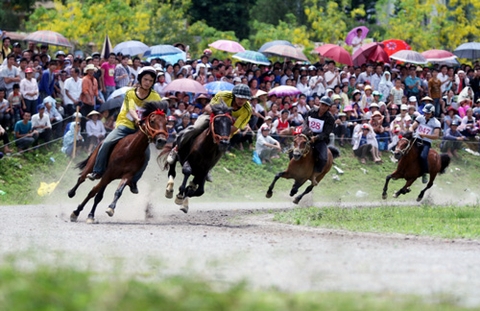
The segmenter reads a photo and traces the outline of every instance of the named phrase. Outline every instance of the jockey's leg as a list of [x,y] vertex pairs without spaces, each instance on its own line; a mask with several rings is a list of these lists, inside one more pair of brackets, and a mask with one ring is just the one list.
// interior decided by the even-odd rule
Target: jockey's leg
[[183,130],[182,134],[177,141],[177,145],[172,149],[167,158],[167,162],[171,165],[174,165],[178,153],[178,149],[183,147],[184,145],[192,140],[201,133],[207,128],[209,124],[210,116],[206,114],[201,114],[192,126],[190,126]]
[[150,157],[150,145],[146,148],[145,153],[145,160],[141,168],[134,176],[130,185],[130,188],[131,192],[137,194],[138,192],[137,182],[139,181],[148,165],[148,164]]
[[420,156],[420,161],[422,173],[422,183],[427,183],[428,181],[428,177],[427,175],[429,171],[428,168],[428,156],[430,148],[430,143],[424,141],[423,143],[423,147]]
[[315,171],[320,173],[323,169],[327,161],[328,157],[327,149],[327,145],[324,141],[320,141],[315,143],[314,147],[316,151],[317,155],[317,159],[315,163]]

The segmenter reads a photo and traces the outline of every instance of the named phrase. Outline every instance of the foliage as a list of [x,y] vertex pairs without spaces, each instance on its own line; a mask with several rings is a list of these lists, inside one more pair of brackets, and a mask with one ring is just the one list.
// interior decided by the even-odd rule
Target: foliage
[[[306,25],[307,19],[303,7],[303,0],[291,0],[275,1],[275,5],[272,5],[272,0],[257,0],[253,6],[250,13],[250,20],[257,21],[266,24],[270,24],[276,27],[281,21],[285,21],[288,14],[293,14],[298,21],[299,25]],[[268,11],[264,9],[268,7]]]
[[59,310],[171,310],[176,311],[201,310],[259,310],[263,311],[276,310],[306,311],[321,310],[337,311],[388,310],[431,311],[466,310],[455,305],[452,298],[447,296],[440,296],[433,302],[424,302],[419,297],[386,293],[375,294],[369,293],[320,292],[308,293],[287,293],[274,290],[253,291],[244,282],[230,285],[209,283],[201,278],[174,276],[158,281],[140,281],[131,277],[124,277],[124,270],[115,275],[99,275],[71,268],[53,265],[45,266],[37,266],[27,271],[17,267],[14,256],[0,267],[0,304],[5,311],[42,310],[54,311]]

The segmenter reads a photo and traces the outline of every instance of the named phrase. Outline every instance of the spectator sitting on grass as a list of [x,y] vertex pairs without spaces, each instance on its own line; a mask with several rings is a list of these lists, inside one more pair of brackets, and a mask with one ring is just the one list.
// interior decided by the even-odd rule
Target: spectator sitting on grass
[[42,139],[46,143],[51,142],[52,132],[52,128],[49,116],[45,112],[45,104],[41,104],[37,106],[38,113],[33,115],[31,119],[32,127],[38,134],[37,141],[36,143],[38,144],[38,140]]
[[263,164],[264,163],[271,162],[271,158],[279,158],[278,154],[281,150],[280,143],[269,135],[270,129],[267,124],[263,124],[260,128],[261,134],[257,136],[256,145],[255,149]]
[[466,110],[466,114],[462,119],[461,123],[459,127],[459,131],[465,136],[468,138],[472,138],[475,137],[479,130],[477,126],[475,117],[473,117],[473,111],[471,107]]
[[30,120],[31,116],[30,112],[25,112],[22,120],[17,122],[14,127],[15,137],[15,141],[17,148],[20,153],[32,146],[38,137],[38,132],[35,130],[33,130],[32,123]]
[[273,134],[275,139],[279,140],[281,144],[286,145],[287,143],[287,139],[292,133],[292,132],[288,118],[289,116],[289,111],[287,110],[283,110],[279,119],[278,119],[273,122],[272,131],[271,131]]
[[442,152],[446,152],[451,158],[458,158],[457,150],[460,150],[462,145],[462,141],[467,140],[467,137],[463,136],[458,129],[459,124],[458,120],[453,120],[450,125],[450,128],[445,131],[440,148]]
[[373,159],[375,163],[381,163],[382,161],[378,153],[378,144],[375,137],[373,130],[369,124],[363,123],[359,128],[353,135],[354,143],[353,149],[355,156],[359,158],[362,164],[366,164],[366,159],[369,153],[371,154]]
[[77,131],[76,137],[77,141],[77,146],[76,150],[79,150],[82,141],[83,142],[84,141],[83,137],[80,132],[80,126],[81,128],[80,121],[79,122],[74,121],[67,124],[66,131],[63,137],[63,145],[61,149],[61,151],[67,155],[67,156],[72,157],[74,144],[75,131]]
[[97,146],[99,144],[103,141],[106,136],[106,131],[103,122],[99,121],[100,113],[93,109],[86,117],[90,120],[86,122],[87,142],[88,146],[87,152],[90,154]]

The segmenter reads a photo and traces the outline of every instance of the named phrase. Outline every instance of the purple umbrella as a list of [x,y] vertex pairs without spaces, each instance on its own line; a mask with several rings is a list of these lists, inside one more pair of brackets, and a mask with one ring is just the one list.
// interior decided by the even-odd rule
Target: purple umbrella
[[352,29],[347,35],[345,41],[347,45],[352,45],[352,41],[357,35],[357,30],[360,29],[362,30],[362,34],[361,38],[362,40],[365,39],[369,31],[370,30],[366,27],[364,26],[360,26]]
[[302,93],[298,88],[292,86],[282,85],[283,86],[279,86],[275,87],[268,92],[268,95],[276,95],[277,97],[290,96],[298,95]]

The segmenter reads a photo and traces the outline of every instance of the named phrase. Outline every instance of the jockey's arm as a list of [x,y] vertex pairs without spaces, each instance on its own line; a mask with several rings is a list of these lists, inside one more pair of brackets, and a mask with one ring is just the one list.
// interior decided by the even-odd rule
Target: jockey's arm
[[420,134],[420,137],[425,138],[431,139],[434,140],[438,139],[440,136],[440,130],[439,128],[435,128],[433,132],[434,133],[430,135],[426,134]]
[[410,126],[409,130],[410,132],[414,132],[418,126],[420,124],[416,121],[414,121],[414,123]]
[[209,114],[213,113],[212,112],[211,104],[207,104],[204,108],[204,113]]

